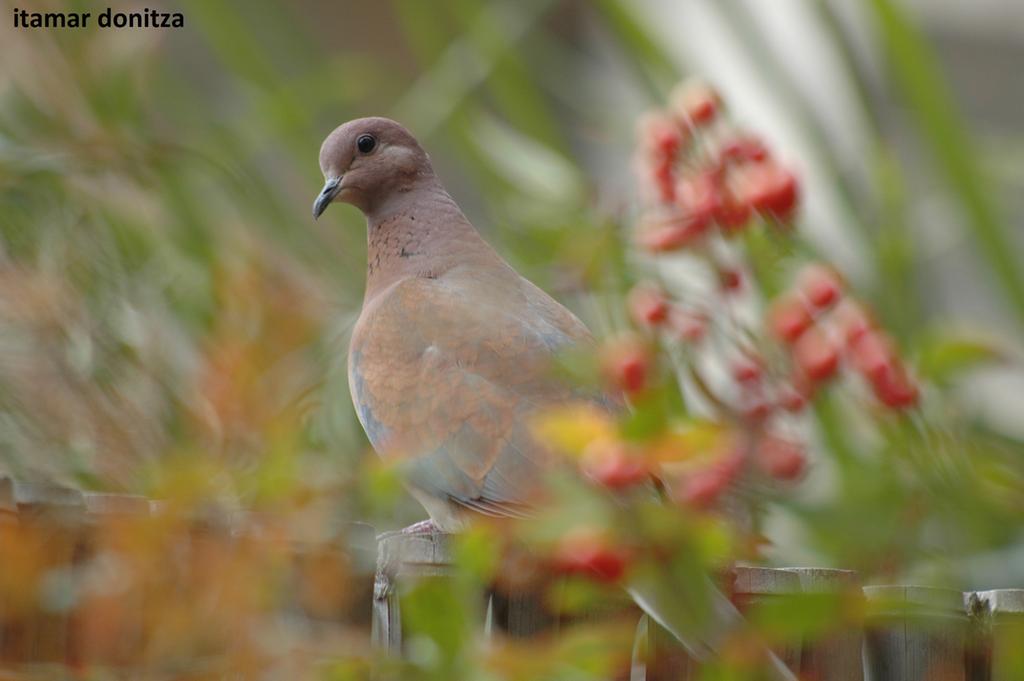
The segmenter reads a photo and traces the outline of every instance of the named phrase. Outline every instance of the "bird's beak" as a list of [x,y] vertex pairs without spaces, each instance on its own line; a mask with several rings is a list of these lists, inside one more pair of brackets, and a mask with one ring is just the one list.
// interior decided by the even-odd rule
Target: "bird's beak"
[[321,192],[315,200],[313,204],[312,212],[314,219],[318,219],[331,202],[339,190],[341,178],[328,178]]

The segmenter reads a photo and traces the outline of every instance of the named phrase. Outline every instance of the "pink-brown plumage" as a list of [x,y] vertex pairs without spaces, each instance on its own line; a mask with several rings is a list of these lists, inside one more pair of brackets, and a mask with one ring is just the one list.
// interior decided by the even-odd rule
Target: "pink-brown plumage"
[[[432,172],[428,158],[408,132],[387,119],[364,119],[341,126],[324,144],[320,163],[329,182],[340,177],[340,198],[361,207],[368,219],[368,266],[365,302],[353,333],[349,357],[349,378],[353,401],[373,447],[384,457],[400,457],[410,487],[440,529],[458,530],[466,510],[500,516],[520,515],[540,490],[552,456],[531,434],[532,416],[544,408],[571,399],[571,389],[551,375],[554,353],[591,338],[585,326],[569,311],[519,275],[482,239]],[[351,152],[360,136],[373,135],[377,141],[370,153]]]

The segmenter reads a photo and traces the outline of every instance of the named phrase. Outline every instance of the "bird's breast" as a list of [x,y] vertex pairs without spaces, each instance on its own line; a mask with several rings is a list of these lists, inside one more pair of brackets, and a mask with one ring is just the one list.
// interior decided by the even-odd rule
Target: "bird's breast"
[[367,303],[354,329],[349,358],[349,380],[353,402],[362,425],[378,453],[388,456],[391,451],[415,455],[441,447],[452,447],[475,438],[497,443],[526,426],[522,421],[533,406],[563,401],[570,395],[566,385],[554,379],[550,372],[553,355],[576,339],[559,328],[517,291],[518,276],[511,283],[480,276],[460,278],[457,271],[436,281],[406,280]]

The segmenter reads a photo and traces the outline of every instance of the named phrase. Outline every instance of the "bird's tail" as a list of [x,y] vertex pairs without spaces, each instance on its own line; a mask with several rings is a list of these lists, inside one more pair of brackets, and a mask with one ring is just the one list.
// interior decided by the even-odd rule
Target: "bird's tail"
[[[654,621],[675,637],[696,662],[706,662],[718,657],[727,638],[743,626],[743,617],[724,594],[708,581],[707,587],[699,597],[702,603],[687,602],[686,594],[676,589],[670,589],[654,576],[639,575],[629,581],[626,589],[636,604]],[[775,681],[798,681],[796,677],[776,655],[767,649],[763,650],[766,678]]]

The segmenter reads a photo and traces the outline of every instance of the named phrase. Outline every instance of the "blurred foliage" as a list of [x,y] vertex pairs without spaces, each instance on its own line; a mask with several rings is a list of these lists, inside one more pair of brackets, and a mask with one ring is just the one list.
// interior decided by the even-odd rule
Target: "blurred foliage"
[[[187,29],[179,31],[15,31],[5,25],[0,57],[0,466],[7,475],[92,489],[136,492],[168,501],[169,512],[100,528],[100,548],[71,579],[105,646],[123,617],[147,618],[146,664],[190,678],[274,668],[310,647],[320,667],[288,672],[354,680],[383,665],[402,678],[605,679],[628,664],[634,625],[618,615],[568,627],[561,637],[532,642],[481,639],[477,597],[508,548],[501,533],[484,527],[460,543],[460,580],[421,583],[407,595],[408,661],[370,659],[363,631],[332,630],[322,643],[281,605],[297,593],[308,620],[345,607],[351,568],[329,552],[292,567],[287,542],[305,534],[341,543],[353,518],[386,527],[416,517],[396,474],[371,457],[349,403],[344,364],[348,333],[358,311],[365,254],[363,222],[354,211],[333,210],[316,223],[308,206],[320,187],[316,145],[335,125],[356,115],[392,114],[414,129],[467,213],[522,272],[578,311],[601,337],[626,328],[623,295],[628,283],[651,274],[628,248],[625,229],[634,211],[625,158],[636,112],[662,100],[680,75],[676,61],[650,33],[634,3],[618,0],[584,3],[553,0],[347,3],[209,2],[183,1]],[[908,133],[876,121],[877,148],[868,150],[882,191],[874,204],[855,193],[821,131],[812,131],[857,222],[873,238],[879,282],[866,292],[926,383],[924,406],[908,415],[881,413],[847,384],[826,388],[806,422],[814,460],[811,477],[796,491],[758,488],[750,494],[769,511],[768,526],[742,532],[714,516],[638,499],[626,503],[569,480],[559,503],[514,538],[545,553],[582,523],[637,555],[636,567],[699,594],[704,576],[739,558],[764,558],[759,532],[790,528],[779,544],[875,580],[928,579],[963,587],[969,559],[1020,548],[1024,497],[1024,443],[978,422],[956,392],[961,379],[979,367],[1019,362],[1019,349],[933,318],[907,282],[922,257],[907,230],[906,170],[887,146],[886,137]],[[938,161],[978,247],[1018,317],[1024,309],[1024,292],[1006,228],[927,42],[892,2],[869,3],[893,74],[888,93],[909,103],[910,127]],[[610,432],[657,450],[708,456],[719,442],[720,426],[691,412],[675,379],[681,356],[663,347],[660,384],[619,424],[575,416],[546,426],[571,449]],[[59,590],[68,574],[50,545],[5,527],[1,582],[17,609]],[[775,642],[862,617],[841,597],[765,607],[752,616],[751,632]],[[794,265],[814,254],[801,239],[783,244],[761,229],[744,237],[743,250],[767,298],[782,290]],[[194,526],[195,518],[245,507],[274,515],[258,542],[247,538],[258,523],[210,541]],[[734,2],[721,10],[788,95],[790,115],[811,127],[813,119]],[[575,576],[556,600],[569,612],[622,598],[618,588]],[[124,593],[104,586],[112,555],[135,591],[158,596],[139,613],[124,614]],[[612,66],[635,86],[616,109],[600,87]],[[593,379],[594,367],[581,360],[566,370]],[[606,155],[589,168],[577,160],[597,148]],[[68,1],[47,8],[94,9],[93,3]],[[742,678],[728,659],[716,678]]]
[[975,245],[983,251],[994,276],[1001,285],[1016,315],[1024,320],[1024,284],[1008,231],[989,191],[959,113],[934,57],[919,30],[908,18],[900,7],[890,0],[872,0],[883,45],[888,53],[898,89],[909,106],[928,146],[956,194],[973,232]]

